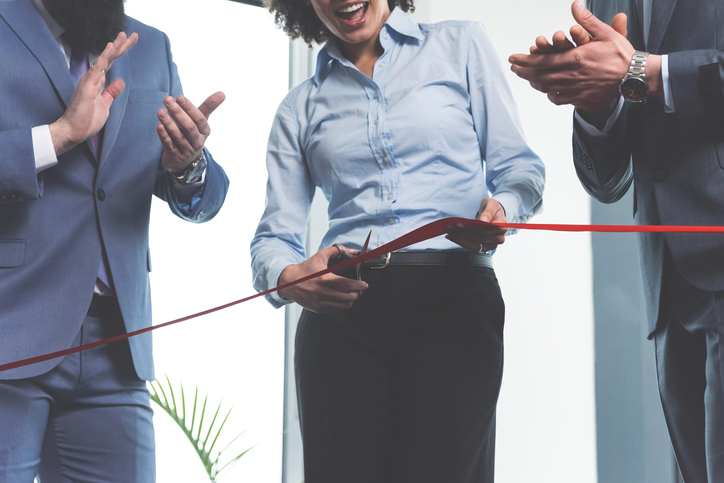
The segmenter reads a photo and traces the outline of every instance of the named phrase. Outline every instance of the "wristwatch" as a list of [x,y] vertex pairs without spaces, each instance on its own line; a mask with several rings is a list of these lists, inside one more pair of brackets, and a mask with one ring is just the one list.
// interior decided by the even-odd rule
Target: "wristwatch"
[[200,181],[203,173],[206,168],[207,163],[203,149],[201,153],[180,175],[170,173],[178,183],[188,185]]
[[645,67],[649,53],[645,52],[636,51],[633,56],[628,72],[622,80],[619,86],[619,90],[621,94],[627,101],[634,102],[642,102],[646,97],[648,93],[648,85],[645,76]]

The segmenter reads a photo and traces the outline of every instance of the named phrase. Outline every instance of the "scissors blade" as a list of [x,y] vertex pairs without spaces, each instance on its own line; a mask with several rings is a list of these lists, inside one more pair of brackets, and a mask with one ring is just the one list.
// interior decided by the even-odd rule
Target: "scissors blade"
[[[364,255],[367,251],[372,231],[370,230],[362,249],[359,254],[360,255]],[[362,265],[363,264],[360,263],[356,264],[356,274],[357,280],[361,280],[361,269]]]

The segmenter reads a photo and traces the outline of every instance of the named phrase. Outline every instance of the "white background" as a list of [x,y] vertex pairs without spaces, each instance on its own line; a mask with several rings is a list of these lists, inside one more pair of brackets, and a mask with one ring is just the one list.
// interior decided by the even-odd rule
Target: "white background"
[[[273,113],[288,87],[288,42],[267,11],[222,0],[127,0],[127,13],[168,33],[187,95],[197,104],[215,90],[224,90],[230,98],[212,117],[211,151],[228,173],[232,183],[226,203],[218,217],[207,225],[192,225],[175,219],[161,202],[154,204],[151,241],[155,324],[252,294],[248,246],[263,208],[265,179],[264,152]],[[495,256],[496,268],[506,302],[506,365],[498,412],[497,483],[596,482],[596,468],[590,237],[584,234],[521,233],[509,239]],[[197,384],[216,402],[221,398],[234,408],[226,430],[229,437],[248,429],[234,447],[240,450],[256,445],[223,481],[265,483],[279,483],[281,468],[283,344],[283,311],[273,311],[262,299],[159,332],[155,335],[157,375],[167,374],[191,387]],[[532,221],[543,223],[589,223],[589,201],[574,174],[571,158],[571,108],[557,108],[511,73],[509,80],[531,145],[547,164],[546,212]],[[511,53],[526,52],[536,36],[572,26],[569,1],[418,0],[415,18],[421,22],[457,19],[482,20],[499,51],[502,63]],[[166,415],[157,411],[158,483],[204,481],[204,471],[191,447]]]
[[[186,95],[197,105],[216,90],[225,91],[228,100],[210,117],[212,132],[207,145],[215,158],[225,169],[231,182],[228,197],[219,215],[209,223],[196,225],[175,218],[164,203],[154,199],[151,224],[152,290],[155,324],[230,302],[252,294],[249,245],[264,206],[266,177],[265,160],[266,143],[273,116],[288,88],[288,39],[275,25],[267,10],[222,0],[127,0],[127,14],[168,33]],[[201,392],[209,393],[209,404],[223,400],[224,408],[234,407],[224,430],[226,437],[216,445],[222,448],[227,440],[247,429],[232,448],[240,452],[254,446],[222,481],[263,483],[281,481],[281,458],[283,379],[283,310],[273,310],[263,298],[154,333],[156,376],[183,382],[188,391],[198,385]],[[155,408],[158,483],[209,481],[199,460],[183,434],[166,414]]]

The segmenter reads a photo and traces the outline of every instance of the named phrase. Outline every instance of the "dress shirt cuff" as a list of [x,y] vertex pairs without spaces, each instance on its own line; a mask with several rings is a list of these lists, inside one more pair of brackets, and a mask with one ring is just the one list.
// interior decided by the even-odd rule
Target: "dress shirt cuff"
[[619,117],[625,101],[623,97],[620,97],[618,103],[603,129],[603,131],[599,131],[596,127],[584,120],[577,109],[574,110],[574,117],[585,133],[595,139],[599,139],[607,136],[612,129]]
[[[515,194],[507,192],[502,192],[491,197],[500,203],[504,210],[507,222],[512,223],[518,222],[518,211],[520,204],[518,197]],[[519,230],[510,228],[506,233],[506,236],[516,234]]]
[[[269,276],[268,281],[277,281],[269,285],[268,290],[279,285],[279,279],[284,269],[294,263],[286,262],[282,262],[270,267],[268,271]],[[281,297],[277,291],[276,291],[266,296],[267,299],[276,309],[293,302],[292,300]]]
[[673,92],[672,94],[671,83],[669,73],[668,55],[662,55],[661,64],[661,71],[662,81],[664,93],[664,97],[665,113],[676,113]]
[[34,157],[36,169],[36,174],[57,164],[58,162],[50,131],[49,125],[44,125],[40,126],[32,127],[32,140],[34,153]]

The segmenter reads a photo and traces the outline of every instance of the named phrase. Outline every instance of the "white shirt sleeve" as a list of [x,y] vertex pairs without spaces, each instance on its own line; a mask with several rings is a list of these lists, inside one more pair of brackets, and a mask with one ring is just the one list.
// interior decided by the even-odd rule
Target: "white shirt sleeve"
[[49,125],[44,125],[40,126],[32,127],[32,139],[36,169],[36,173],[39,173],[44,170],[56,165],[58,162],[56,155],[55,150],[50,132]]
[[661,71],[664,94],[664,104],[666,113],[674,113],[676,112],[675,108],[674,97],[671,89],[671,85],[669,73],[668,59],[668,55],[662,55],[661,66]]
[[607,122],[602,131],[600,131],[593,125],[585,121],[579,113],[578,109],[574,109],[574,117],[584,132],[593,138],[601,138],[607,136],[615,124],[619,117],[625,100],[621,96],[617,105]]

